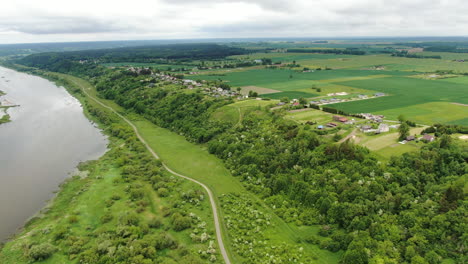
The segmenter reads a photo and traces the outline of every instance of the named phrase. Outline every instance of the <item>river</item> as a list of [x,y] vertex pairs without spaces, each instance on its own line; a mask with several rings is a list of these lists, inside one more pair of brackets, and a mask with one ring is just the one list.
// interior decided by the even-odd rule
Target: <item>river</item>
[[45,79],[0,67],[0,89],[8,94],[1,99],[21,106],[8,109],[12,122],[0,125],[0,241],[3,241],[15,233],[31,217],[41,210],[53,196],[59,185],[75,170],[79,162],[98,158],[104,154],[107,148],[107,139],[96,126],[86,118],[80,103],[64,89]]

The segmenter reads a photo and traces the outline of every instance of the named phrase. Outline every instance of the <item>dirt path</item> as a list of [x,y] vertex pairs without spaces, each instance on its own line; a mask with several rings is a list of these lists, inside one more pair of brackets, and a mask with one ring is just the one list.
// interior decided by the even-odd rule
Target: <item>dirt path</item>
[[342,143],[351,138],[352,139],[356,138],[355,137],[356,131],[357,133],[357,128],[355,128],[349,135],[339,141],[338,142],[338,143]]
[[[225,248],[222,236],[222,230],[221,230],[219,217],[215,200],[211,190],[204,184],[196,180],[184,175],[178,173],[172,170],[163,162],[162,163],[163,167],[172,174],[177,176],[191,181],[203,187],[208,194],[213,213],[213,217],[215,226],[216,235],[220,251],[226,264],[230,264],[231,263]],[[84,87],[72,79],[71,81],[81,89],[85,95],[103,107],[109,110],[114,113],[131,126],[135,133],[137,137],[143,144],[148,150],[154,158],[160,160],[160,159],[156,152],[149,146],[141,135],[136,127],[132,122],[112,108],[103,103],[98,99],[89,94]]]

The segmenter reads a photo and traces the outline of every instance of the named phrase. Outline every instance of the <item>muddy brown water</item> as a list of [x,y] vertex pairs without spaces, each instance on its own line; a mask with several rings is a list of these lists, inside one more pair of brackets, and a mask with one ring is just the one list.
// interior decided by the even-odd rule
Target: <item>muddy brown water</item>
[[13,122],[0,125],[0,242],[6,240],[21,228],[27,220],[40,211],[53,196],[58,187],[75,169],[79,162],[98,158],[105,153],[108,141],[98,128],[84,116],[81,104],[64,89],[45,79],[0,67],[0,89],[8,94],[0,98],[21,106],[7,109]]

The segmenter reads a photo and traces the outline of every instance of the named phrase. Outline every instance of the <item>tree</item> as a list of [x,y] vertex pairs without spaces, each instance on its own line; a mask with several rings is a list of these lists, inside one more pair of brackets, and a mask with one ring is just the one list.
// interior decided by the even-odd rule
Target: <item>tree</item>
[[279,100],[284,103],[289,103],[290,101],[291,100],[287,97],[283,97]]
[[299,97],[299,103],[303,105],[307,104],[307,100],[306,99],[301,97],[300,99]]
[[405,116],[401,114],[398,116],[398,121],[401,123],[405,122],[406,120]]
[[367,264],[368,262],[368,256],[366,251],[365,248],[361,247],[355,247],[351,249],[348,249],[344,255],[341,263],[346,264]]
[[407,138],[409,135],[409,130],[410,132],[409,126],[406,122],[402,122],[399,128],[399,132],[400,136],[399,135],[399,140],[403,140]]

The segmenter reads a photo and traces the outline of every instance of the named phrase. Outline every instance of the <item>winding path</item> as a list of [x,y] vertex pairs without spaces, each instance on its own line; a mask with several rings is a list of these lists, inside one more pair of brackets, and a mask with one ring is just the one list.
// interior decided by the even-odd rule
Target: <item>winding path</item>
[[[204,184],[194,179],[184,175],[178,173],[172,170],[163,162],[162,163],[163,167],[172,174],[177,176],[191,181],[203,187],[208,194],[213,213],[213,217],[215,226],[216,235],[220,251],[226,264],[231,264],[230,260],[225,248],[222,236],[222,231],[220,225],[219,217],[215,200],[211,190]],[[131,126],[135,133],[137,137],[143,144],[148,150],[154,158],[160,160],[160,159],[156,152],[148,145],[144,139],[140,134],[136,126],[132,122],[112,108],[103,103],[98,99],[89,94],[80,84],[75,81],[76,80],[70,79],[74,84],[81,88],[81,89],[85,95],[103,107],[109,110],[114,113],[122,119]]]

